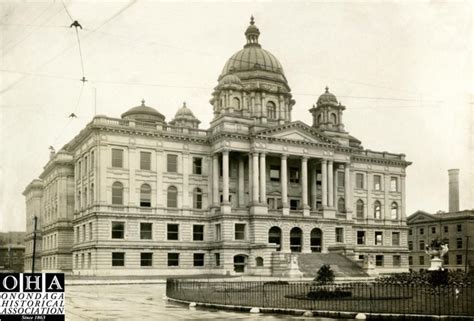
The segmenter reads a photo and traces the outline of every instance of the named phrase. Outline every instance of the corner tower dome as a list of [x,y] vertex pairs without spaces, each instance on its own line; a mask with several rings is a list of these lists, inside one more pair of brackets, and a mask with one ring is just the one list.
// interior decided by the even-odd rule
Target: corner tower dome
[[139,121],[143,122],[160,123],[165,123],[165,116],[153,108],[145,105],[145,100],[142,100],[140,106],[133,107],[121,115],[121,118],[131,120]]
[[259,42],[260,30],[255,24],[255,19],[251,17],[250,23],[245,32],[246,42],[243,48],[231,56],[227,61],[218,79],[218,84],[215,88],[210,101],[214,108],[215,119],[225,115],[238,118],[242,121],[252,119],[253,124],[261,124],[276,125],[291,121],[291,111],[294,104],[289,86],[281,64],[273,54],[263,48]]
[[177,111],[175,116],[174,118],[169,124],[173,126],[182,127],[198,128],[200,122],[194,115],[191,110],[187,107],[185,102],[184,102],[182,107]]

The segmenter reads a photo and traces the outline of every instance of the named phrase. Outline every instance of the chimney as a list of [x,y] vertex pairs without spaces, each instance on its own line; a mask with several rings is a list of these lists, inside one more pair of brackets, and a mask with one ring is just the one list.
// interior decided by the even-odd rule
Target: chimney
[[449,180],[449,212],[455,212],[459,211],[459,169],[450,169],[448,170]]

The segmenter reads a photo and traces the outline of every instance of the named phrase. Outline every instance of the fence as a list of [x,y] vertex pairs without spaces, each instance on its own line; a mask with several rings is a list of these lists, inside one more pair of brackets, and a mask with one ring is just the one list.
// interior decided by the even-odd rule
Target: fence
[[408,314],[456,316],[474,316],[474,286],[468,285],[431,287],[431,286],[366,283],[357,283],[317,286],[309,283],[295,282],[232,281],[226,282],[202,281],[168,279],[166,292],[168,297],[185,301],[249,307],[330,311],[350,312]]

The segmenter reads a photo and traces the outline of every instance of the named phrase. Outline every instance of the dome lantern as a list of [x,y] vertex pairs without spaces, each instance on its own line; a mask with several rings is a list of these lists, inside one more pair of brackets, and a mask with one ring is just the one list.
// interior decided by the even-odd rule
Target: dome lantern
[[343,123],[342,118],[343,110],[345,110],[345,106],[341,105],[341,104],[333,93],[329,92],[329,88],[326,86],[324,93],[320,95],[316,103],[310,110],[310,111],[313,116],[313,127],[320,129],[324,131],[325,130],[336,132],[345,132]]
[[260,33],[259,29],[255,26],[254,18],[252,14],[250,21],[250,24],[246,31],[245,30],[245,35],[247,39],[247,43],[244,47],[252,46],[256,46],[260,47],[259,43],[258,45],[258,40]]

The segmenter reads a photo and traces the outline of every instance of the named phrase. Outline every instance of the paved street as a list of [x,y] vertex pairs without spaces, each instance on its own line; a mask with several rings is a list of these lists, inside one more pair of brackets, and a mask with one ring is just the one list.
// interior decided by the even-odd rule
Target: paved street
[[[181,320],[185,319],[204,320],[232,320],[236,319],[247,320],[277,320],[290,319],[301,320],[306,319],[301,317],[293,317],[285,315],[275,315],[263,314],[253,315],[248,313],[244,313],[228,311],[220,311],[200,308],[191,310],[185,305],[176,304],[163,300],[165,293],[165,284],[153,284],[147,285],[137,284],[135,285],[102,285],[70,286],[66,288],[66,320],[73,320]],[[311,318],[311,320],[333,320],[321,318],[319,319]]]

